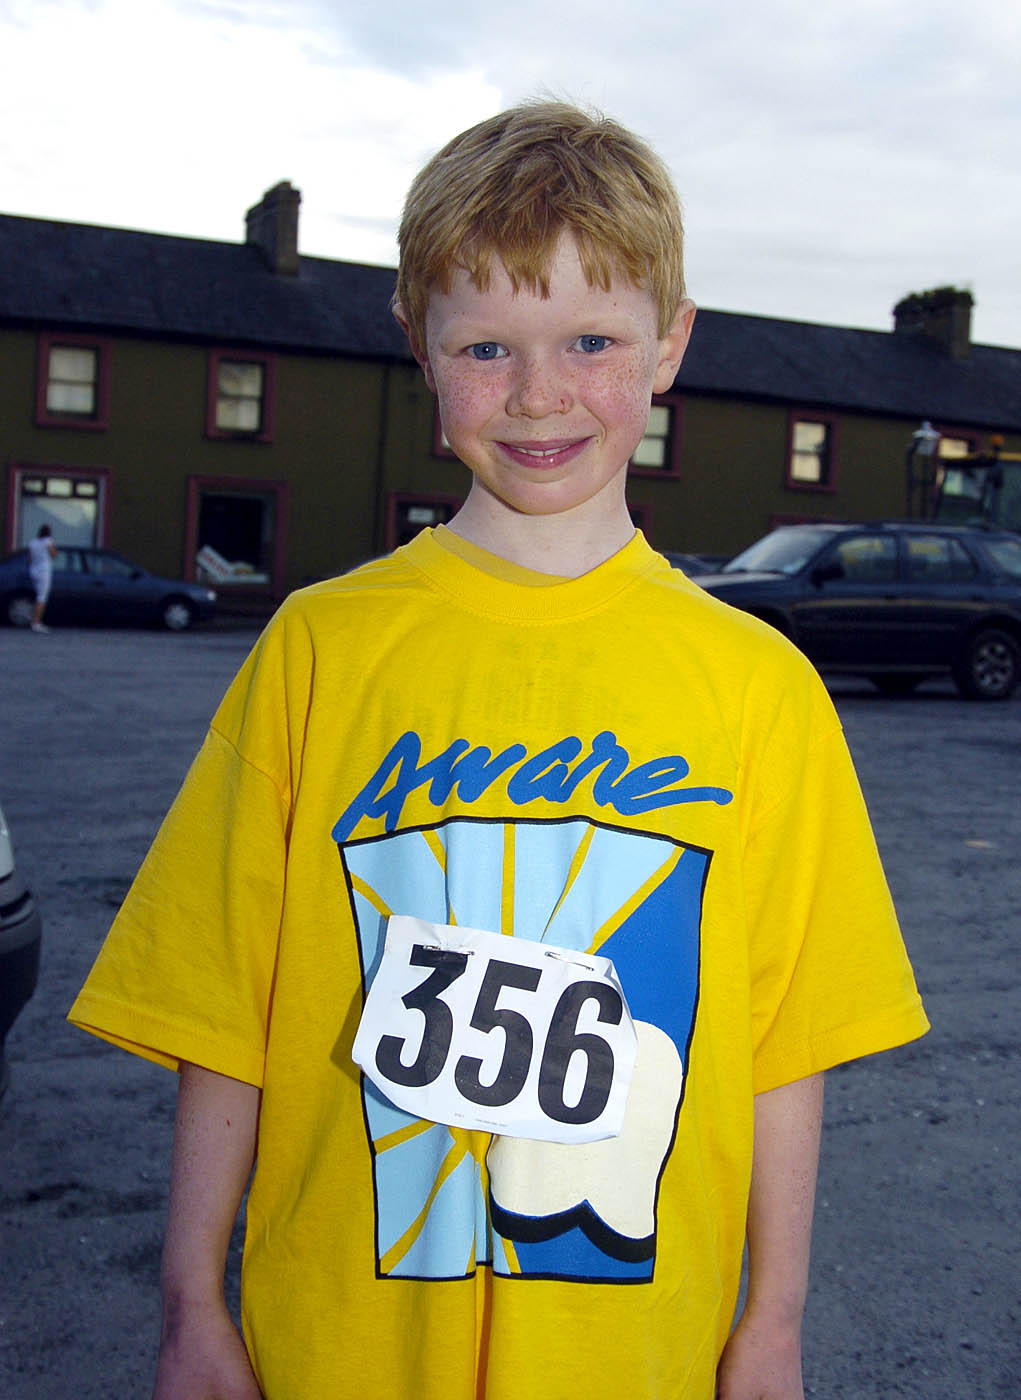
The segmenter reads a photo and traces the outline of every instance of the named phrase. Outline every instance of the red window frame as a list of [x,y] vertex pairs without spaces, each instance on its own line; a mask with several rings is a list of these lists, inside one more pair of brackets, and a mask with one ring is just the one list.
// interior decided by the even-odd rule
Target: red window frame
[[113,477],[112,469],[104,467],[76,467],[54,462],[38,463],[18,459],[7,463],[7,503],[4,545],[6,550],[16,549],[17,528],[20,523],[21,480],[24,476],[59,477],[96,483],[97,491],[97,506],[95,547],[104,547],[108,541]]
[[223,585],[224,597],[233,594],[262,594],[278,597],[283,596],[289,505],[289,485],[285,479],[244,478],[227,476],[189,475],[187,481],[185,536],[185,576],[192,581],[197,580],[197,566],[199,514],[202,492],[259,496],[275,496],[275,530],[269,582],[234,582]]
[[[209,349],[208,358],[205,433],[212,440],[268,443],[273,441],[276,403],[276,356],[272,352],[222,348]],[[263,368],[263,387],[260,426],[254,431],[222,429],[216,424],[216,409],[219,390],[219,367],[225,361],[246,364],[260,364]]]
[[386,500],[384,549],[391,553],[397,546],[398,518],[399,508],[403,505],[420,505],[428,507],[437,506],[449,508],[451,516],[463,505],[464,497],[449,493],[422,491],[395,491],[387,493]]
[[[38,336],[35,412],[36,426],[92,431],[105,431],[108,426],[110,365],[112,341],[106,337],[75,333],[43,331]],[[69,348],[86,348],[96,351],[95,413],[88,415],[55,412],[47,407],[47,391],[50,383],[49,362],[51,349],[65,346]]]

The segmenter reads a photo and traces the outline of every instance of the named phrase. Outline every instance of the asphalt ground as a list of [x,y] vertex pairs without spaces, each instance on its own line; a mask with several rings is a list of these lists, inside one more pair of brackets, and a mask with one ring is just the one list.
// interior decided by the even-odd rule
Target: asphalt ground
[[[992,706],[959,701],[948,684],[932,683],[910,700],[884,700],[862,683],[831,687],[860,773],[933,1031],[918,1043],[830,1073],[805,1342],[806,1394],[828,1400],[996,1400],[1021,1396],[1018,1216],[1018,952],[1021,924],[1021,698]],[[0,1113],[0,1398],[10,1400],[133,1400],[150,1394],[159,1321],[158,1268],[175,1091],[175,1077],[69,1027],[63,1018],[230,678],[255,637],[252,631],[216,629],[178,636],[134,631],[66,630],[43,636],[0,630],[0,791],[21,868],[43,908],[44,944],[39,989],[7,1040],[13,1080]],[[236,1301],[241,1244],[236,1230],[228,1267],[228,1294]]]

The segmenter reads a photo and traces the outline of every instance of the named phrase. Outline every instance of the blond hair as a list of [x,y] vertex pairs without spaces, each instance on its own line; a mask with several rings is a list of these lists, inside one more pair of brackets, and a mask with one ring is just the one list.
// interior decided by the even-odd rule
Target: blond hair
[[513,108],[486,120],[455,137],[424,166],[411,185],[399,229],[400,258],[394,304],[399,303],[413,338],[423,344],[426,306],[431,290],[449,291],[455,270],[464,269],[481,292],[487,290],[494,257],[502,262],[516,292],[521,285],[548,297],[550,270],[562,232],[573,234],[588,283],[606,290],[617,275],[651,292],[657,304],[660,335],[665,335],[684,296],[682,219],[677,194],[664,164],[645,142],[612,120],[561,102],[537,102]]

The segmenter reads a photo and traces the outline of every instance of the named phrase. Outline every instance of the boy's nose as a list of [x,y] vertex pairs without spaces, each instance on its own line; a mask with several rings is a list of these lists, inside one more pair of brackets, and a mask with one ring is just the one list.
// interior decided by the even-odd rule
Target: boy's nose
[[566,414],[573,406],[573,398],[566,380],[547,363],[531,362],[522,365],[510,391],[507,408],[511,415],[538,419],[554,414]]

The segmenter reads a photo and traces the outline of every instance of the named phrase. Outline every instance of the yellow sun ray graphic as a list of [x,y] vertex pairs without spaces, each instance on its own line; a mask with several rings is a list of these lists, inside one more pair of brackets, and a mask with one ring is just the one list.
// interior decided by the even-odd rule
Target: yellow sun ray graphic
[[565,881],[564,887],[555,907],[551,913],[543,933],[544,938],[564,902],[583,867],[595,834],[595,827],[589,826],[586,830],[571,861]]
[[513,823],[507,823],[504,828],[501,892],[501,931],[507,935],[513,935],[514,926],[515,839],[515,827]]
[[[485,1195],[488,1199],[488,1173],[485,1163],[485,1153],[488,1149],[490,1135],[449,1128],[453,1141],[438,1169],[430,1191],[416,1218],[402,1235],[380,1259],[380,1270],[385,1274],[391,1273],[421,1236],[436,1197],[444,1184],[466,1157],[473,1157],[479,1164],[482,1172]],[[426,1123],[425,1129],[433,1127],[432,1123]]]
[[373,1140],[373,1146],[376,1153],[380,1154],[400,1146],[429,1131],[436,1125],[430,1121],[418,1119],[404,1127]]
[[369,885],[352,871],[350,877],[352,889],[366,899],[382,916],[389,918],[393,912],[374,888]]

